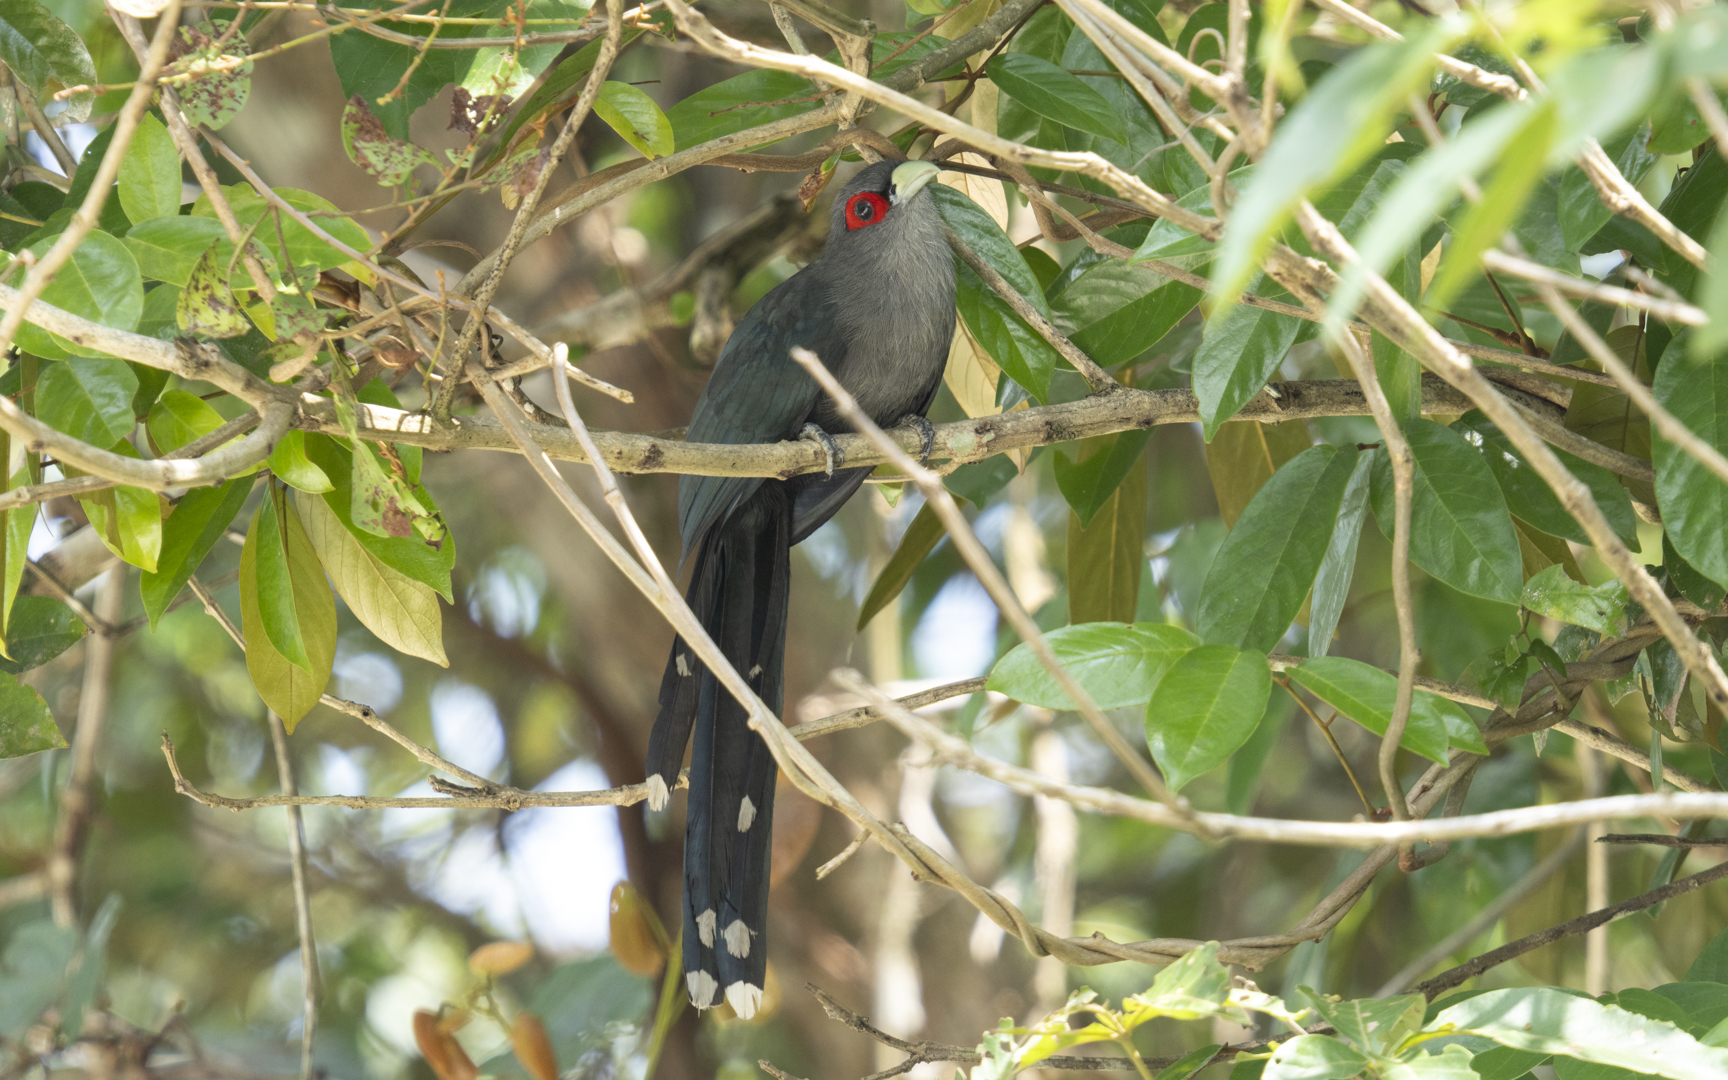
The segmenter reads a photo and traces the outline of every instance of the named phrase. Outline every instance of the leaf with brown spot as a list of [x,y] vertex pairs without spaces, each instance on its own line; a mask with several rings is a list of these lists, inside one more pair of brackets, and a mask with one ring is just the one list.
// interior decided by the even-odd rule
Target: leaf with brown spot
[[219,48],[211,37],[197,26],[181,26],[179,38],[170,46],[169,74],[191,75],[191,80],[177,84],[182,111],[193,124],[219,129],[227,125],[244,107],[249,97],[251,66],[244,37],[237,34]]
[[408,181],[413,170],[420,165],[437,165],[431,153],[416,145],[396,138],[388,133],[381,122],[370,110],[361,94],[355,94],[349,99],[341,120],[341,131],[344,147],[351,161],[378,180],[381,186],[391,187],[400,186]]
[[210,338],[231,338],[243,335],[252,327],[228,286],[226,270],[219,255],[220,242],[211,245],[197,261],[176,303],[176,322],[180,330]]

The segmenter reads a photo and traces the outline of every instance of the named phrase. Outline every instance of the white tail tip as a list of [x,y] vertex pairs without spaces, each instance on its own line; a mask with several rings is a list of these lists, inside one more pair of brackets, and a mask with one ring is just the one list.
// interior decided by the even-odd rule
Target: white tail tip
[[664,777],[657,773],[647,779],[649,809],[653,811],[662,811],[666,809],[670,800],[670,791]]
[[734,957],[743,958],[748,956],[751,943],[751,932],[742,920],[738,919],[729,925],[724,932],[724,938],[728,952]]
[[[688,991],[692,1005],[700,1010],[710,1008],[716,1004],[715,995],[718,989],[718,983],[708,972],[700,970],[686,973]],[[727,1000],[731,1000],[729,991]]]
[[737,821],[737,831],[742,832],[747,832],[756,818],[756,808],[753,802],[747,795],[741,799]]
[[759,1010],[763,993],[762,988],[737,980],[728,986],[725,994],[726,1000],[740,1019],[751,1020]]

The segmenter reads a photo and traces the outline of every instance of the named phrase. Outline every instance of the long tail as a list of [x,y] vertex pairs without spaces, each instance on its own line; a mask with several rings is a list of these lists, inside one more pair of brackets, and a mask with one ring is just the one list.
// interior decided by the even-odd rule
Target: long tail
[[[674,643],[662,683],[660,709],[651,737],[648,765],[652,807],[665,806],[694,727],[684,866],[684,969],[691,1002],[699,1009],[717,1006],[720,992],[741,1018],[752,1017],[760,1004],[766,965],[766,922],[776,765],[763,739],[747,727],[747,713],[679,638]],[[687,600],[728,659],[770,708],[781,711],[792,524],[791,505],[780,484],[764,484],[705,539],[699,549]]]

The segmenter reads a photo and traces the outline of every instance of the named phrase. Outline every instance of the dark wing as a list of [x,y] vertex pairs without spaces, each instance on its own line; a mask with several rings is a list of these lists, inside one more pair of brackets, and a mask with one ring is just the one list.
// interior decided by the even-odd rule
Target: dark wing
[[[768,443],[794,438],[814,413],[820,391],[816,384],[788,353],[796,345],[812,350],[833,368],[845,354],[845,343],[832,306],[815,276],[804,270],[773,289],[748,312],[727,341],[708,384],[698,402],[685,438],[691,442],[728,443]],[[762,484],[762,478],[685,475],[681,480],[679,502],[680,526],[686,554],[694,551],[702,535],[751,495]]]

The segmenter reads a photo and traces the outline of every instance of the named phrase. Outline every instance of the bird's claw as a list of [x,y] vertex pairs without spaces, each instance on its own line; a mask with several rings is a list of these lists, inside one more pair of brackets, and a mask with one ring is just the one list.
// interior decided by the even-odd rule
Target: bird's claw
[[825,456],[825,474],[831,479],[836,469],[844,465],[846,455],[831,435],[815,423],[806,423],[800,431],[799,439],[817,442],[823,448]]
[[918,460],[920,465],[927,465],[933,447],[935,436],[934,427],[927,418],[919,414],[911,413],[901,418],[896,426],[903,427],[910,426],[918,432],[920,439],[920,452]]

